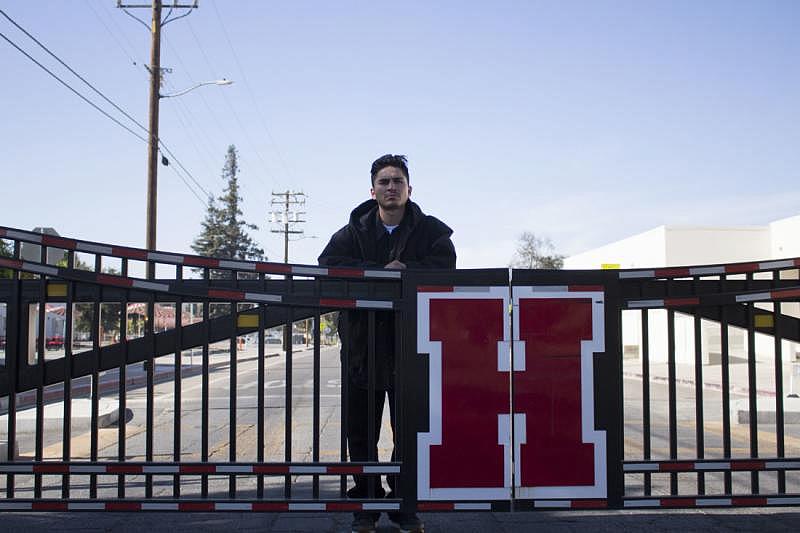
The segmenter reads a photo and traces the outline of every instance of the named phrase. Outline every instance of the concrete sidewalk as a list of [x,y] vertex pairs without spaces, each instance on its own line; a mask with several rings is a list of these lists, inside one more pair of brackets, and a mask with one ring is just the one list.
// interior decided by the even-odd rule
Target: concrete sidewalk
[[[428,513],[420,515],[429,533],[476,533],[499,532],[509,533],[544,531],[548,533],[569,532],[634,532],[651,533],[655,531],[710,532],[732,531],[783,532],[796,530],[800,521],[800,512],[794,508],[749,509],[727,509],[638,511],[550,511],[507,513]],[[318,513],[132,513],[96,513],[82,512],[60,513],[15,513],[0,513],[0,523],[2,531],[48,532],[59,531],[106,532],[243,532],[322,532],[337,533],[350,531],[351,514],[347,513],[326,514]],[[381,533],[391,533],[396,531],[383,515],[377,531]]]

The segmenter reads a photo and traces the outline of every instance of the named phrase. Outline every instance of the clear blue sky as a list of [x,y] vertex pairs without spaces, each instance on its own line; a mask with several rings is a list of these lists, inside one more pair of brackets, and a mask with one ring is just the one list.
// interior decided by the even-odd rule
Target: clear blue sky
[[[225,77],[236,81],[230,87],[204,87],[182,97],[161,101],[161,137],[204,189],[219,195],[225,148],[232,143],[239,149],[245,218],[262,228],[253,234],[272,260],[282,260],[282,236],[270,233],[267,215],[272,190],[299,189],[308,194],[306,239],[290,246],[291,261],[313,263],[332,232],[345,223],[351,208],[368,196],[370,162],[386,151],[409,155],[414,200],[453,227],[460,267],[506,267],[519,233],[526,230],[552,238],[561,253],[574,254],[662,224],[756,225],[800,213],[800,1],[541,2],[535,1],[464,2],[248,1],[201,0],[196,12],[163,28],[162,66],[172,68],[163,90],[179,90],[201,81]],[[15,227],[52,226],[66,236],[143,247],[145,238],[146,145],[84,103],[0,39],[2,125],[0,129],[2,201],[0,224]],[[0,1],[2,9],[143,124],[147,122],[149,31],[115,7],[115,0],[29,1]],[[159,168],[159,249],[185,252],[198,232],[205,208],[169,167]],[[0,31],[103,107],[112,110],[0,16]],[[147,20],[148,10],[134,11]]]

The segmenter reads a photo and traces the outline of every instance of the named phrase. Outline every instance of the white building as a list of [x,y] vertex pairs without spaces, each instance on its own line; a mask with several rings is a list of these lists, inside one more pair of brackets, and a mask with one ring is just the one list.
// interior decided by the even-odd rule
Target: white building
[[[800,215],[775,221],[765,226],[728,227],[684,226],[666,225],[566,258],[564,267],[568,269],[635,268],[669,267],[769,260],[800,257]],[[650,357],[653,362],[665,362],[667,355],[667,313],[661,309],[649,313]],[[692,317],[676,312],[676,361],[680,363],[694,363],[694,329]],[[623,334],[624,356],[628,360],[641,358],[641,311],[623,311]],[[704,321],[702,336],[702,361],[707,364],[719,363],[720,351],[720,329],[717,324]],[[746,358],[746,330],[731,326],[729,330],[730,356]],[[767,363],[772,356],[771,337],[756,333],[757,349],[757,361]],[[782,304],[781,312],[800,318],[800,303]],[[787,342],[784,346],[784,355],[797,358],[800,346]],[[798,279],[798,271],[782,272],[782,278]]]

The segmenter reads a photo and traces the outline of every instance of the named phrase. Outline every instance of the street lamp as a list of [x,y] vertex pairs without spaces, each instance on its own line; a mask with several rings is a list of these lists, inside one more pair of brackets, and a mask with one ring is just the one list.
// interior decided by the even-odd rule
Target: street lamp
[[[148,151],[147,213],[146,226],[146,249],[153,252],[156,248],[157,188],[158,154],[159,103],[160,99],[180,96],[202,86],[209,85],[216,85],[223,86],[233,84],[231,80],[225,79],[201,82],[181,91],[164,95],[160,93],[161,74],[160,63],[160,46],[156,38],[153,47],[150,72],[151,76]],[[160,21],[160,10],[154,9],[154,27],[160,34],[160,25],[156,21]],[[155,269],[153,263],[148,263],[147,278],[151,279],[155,277]]]
[[207,81],[198,83],[188,88],[174,93],[164,94],[159,95],[160,98],[168,98],[180,96],[185,94],[193,90],[202,86],[209,85],[215,85],[222,86],[231,85],[234,81],[222,78],[224,79],[219,80]]

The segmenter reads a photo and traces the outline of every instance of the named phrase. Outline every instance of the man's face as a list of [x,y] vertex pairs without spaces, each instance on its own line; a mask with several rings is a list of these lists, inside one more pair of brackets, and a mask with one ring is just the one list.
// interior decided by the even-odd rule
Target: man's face
[[394,167],[388,166],[381,169],[375,176],[371,190],[371,197],[376,200],[379,206],[385,209],[396,209],[405,206],[409,198],[412,189],[401,169]]

